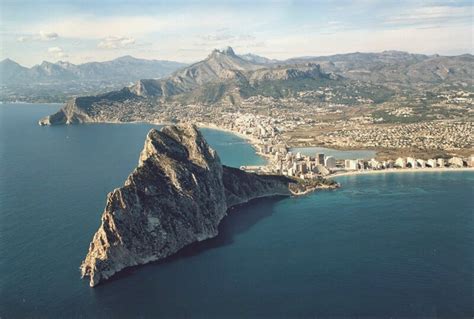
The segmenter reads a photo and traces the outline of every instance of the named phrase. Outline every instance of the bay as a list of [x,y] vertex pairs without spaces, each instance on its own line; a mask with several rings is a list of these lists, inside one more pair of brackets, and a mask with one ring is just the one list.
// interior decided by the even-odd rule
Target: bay
[[[130,269],[94,289],[88,288],[88,281],[79,279],[79,266],[87,251],[89,243],[99,224],[107,193],[122,184],[136,164],[147,132],[153,125],[140,124],[39,127],[36,120],[58,109],[57,105],[19,105],[3,104],[0,108],[0,315],[4,318],[44,317],[49,318],[124,318],[129,317],[206,318],[253,317],[289,318],[340,317],[472,317],[474,224],[473,215],[474,174],[470,172],[382,174],[338,177],[343,189],[319,192],[298,198],[262,199],[232,210],[222,223],[219,237],[189,247],[168,260]],[[225,132],[204,129],[204,134],[226,164],[235,166],[260,164],[264,162],[244,140]]]

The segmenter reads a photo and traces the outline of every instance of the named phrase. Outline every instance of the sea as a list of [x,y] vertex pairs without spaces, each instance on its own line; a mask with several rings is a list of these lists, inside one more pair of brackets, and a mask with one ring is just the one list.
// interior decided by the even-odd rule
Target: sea
[[[121,185],[136,165],[147,131],[154,126],[146,124],[106,124],[40,127],[37,120],[58,110],[59,105],[43,104],[2,104],[0,108],[0,318],[364,318],[473,318],[474,172],[393,173],[338,177],[342,186],[340,190],[320,191],[300,197],[260,199],[230,211],[220,226],[218,237],[188,247],[169,259],[129,269],[93,289],[80,276],[79,267],[88,250],[89,243],[98,228],[108,192]],[[212,147],[217,150],[223,163],[237,167],[241,165],[259,165],[265,162],[246,141],[230,133],[205,129],[203,133]]]

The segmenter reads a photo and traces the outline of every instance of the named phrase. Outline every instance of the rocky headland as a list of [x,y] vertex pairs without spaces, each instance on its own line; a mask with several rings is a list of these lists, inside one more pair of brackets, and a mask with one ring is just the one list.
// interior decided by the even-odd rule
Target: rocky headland
[[218,234],[218,225],[230,207],[244,203],[256,198],[281,195],[286,196],[302,194],[317,188],[334,188],[339,185],[335,182],[322,179],[303,183],[299,180],[277,175],[258,175],[222,165],[217,154],[208,144],[194,125],[166,126],[159,131],[153,128],[147,135],[144,147],[140,155],[138,167],[129,175],[123,187],[116,189],[108,194],[106,206],[102,216],[102,222],[90,245],[89,251],[80,268],[83,277],[89,277],[91,288],[125,268],[163,259],[192,243],[214,237]]

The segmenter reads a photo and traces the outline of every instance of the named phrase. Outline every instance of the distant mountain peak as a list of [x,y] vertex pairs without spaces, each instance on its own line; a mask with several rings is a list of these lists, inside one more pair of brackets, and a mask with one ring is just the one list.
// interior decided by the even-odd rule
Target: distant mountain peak
[[0,62],[3,63],[13,63],[18,64],[18,63],[9,58],[6,58],[1,61]]
[[232,47],[228,46],[226,48],[222,49],[214,49],[211,54],[211,56],[221,55],[232,56],[236,56],[236,55]]
[[224,49],[224,54],[231,55],[235,55],[235,53],[232,47],[229,46]]
[[275,59],[272,59],[254,54],[252,53],[248,53],[246,54],[239,55],[239,57],[247,61],[255,63],[264,64],[268,64],[281,62]]
[[126,55],[124,56],[119,57],[113,60],[117,61],[136,61],[140,60],[130,55]]
[[409,53],[404,51],[398,50],[385,50],[381,52],[384,54],[409,54]]
[[32,89],[27,92],[40,92],[48,88],[44,85],[49,85],[57,87],[69,86],[74,81],[74,90],[81,93],[86,93],[84,89],[90,90],[89,84],[93,83],[98,86],[102,90],[106,87],[113,85],[117,87],[121,87],[127,85],[140,79],[160,78],[168,75],[186,65],[181,63],[170,61],[138,59],[130,56],[126,56],[113,60],[101,62],[90,62],[76,65],[67,61],[59,61],[55,62],[43,61],[39,64],[35,65],[30,68],[23,67],[10,59],[6,59],[0,62],[0,85],[5,85],[11,87],[17,87],[26,84],[31,85]]
[[47,61],[42,61],[43,62],[39,65],[44,67],[45,66],[52,66],[54,63]]
[[67,68],[75,66],[74,64],[67,61],[58,61],[56,64],[64,68]]
[[0,61],[0,79],[3,79],[8,78],[12,76],[16,76],[23,71],[28,70],[16,62],[8,58],[4,59],[4,60]]

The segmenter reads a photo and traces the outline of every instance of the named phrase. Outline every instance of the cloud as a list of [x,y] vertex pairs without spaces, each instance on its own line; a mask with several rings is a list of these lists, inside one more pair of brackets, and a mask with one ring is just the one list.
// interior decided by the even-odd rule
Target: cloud
[[227,33],[217,33],[204,35],[197,37],[203,42],[207,44],[218,44],[228,42],[251,42],[256,40],[255,36],[247,34],[233,35],[226,32]]
[[49,49],[48,47],[48,52],[51,53],[55,53],[62,52],[63,50],[62,48],[58,47],[50,47]]
[[116,49],[127,48],[132,46],[135,44],[135,40],[133,37],[115,36],[110,36],[103,39],[99,42],[97,46],[98,48],[109,49]]
[[25,36],[21,36],[17,38],[17,42],[23,42],[21,43],[32,41],[53,41],[59,38],[59,35],[55,32],[50,32],[40,31],[39,33],[31,35]]
[[235,38],[235,36],[228,34],[207,34],[209,35],[205,35],[198,37],[204,41],[209,42],[216,42],[227,41],[231,40]]
[[68,57],[68,56],[61,47],[59,47],[55,46],[57,47],[52,47],[48,48],[48,53],[52,56],[56,58],[64,58]]
[[206,48],[207,50],[229,46],[233,47],[247,50],[252,48],[265,46],[265,42],[257,39],[257,37],[253,35],[249,34],[231,34],[228,29],[222,29],[212,33],[198,36],[192,45],[194,45],[202,49]]
[[[305,1],[283,0],[255,6],[251,5],[211,5],[143,6],[104,15],[88,9],[35,19],[22,18],[8,30],[14,43],[4,46],[5,54],[24,56],[39,60],[41,54],[36,50],[24,50],[25,42],[42,42],[33,44],[43,48],[43,55],[48,47],[64,47],[76,62],[84,62],[80,59],[105,60],[115,58],[119,49],[126,49],[128,54],[145,58],[165,59],[192,62],[202,59],[213,49],[230,45],[239,53],[250,52],[278,59],[307,55],[321,55],[359,51],[377,51],[393,49],[424,53],[457,54],[473,51],[472,30],[472,3],[459,7],[459,1],[444,1],[438,0],[416,1],[407,0],[397,1],[362,0],[332,2],[328,1]],[[66,54],[62,51],[47,54]],[[46,31],[39,35],[39,30]]]
[[50,32],[40,31],[39,34],[40,35],[36,38],[42,41],[49,41],[56,40],[59,36],[58,34],[54,32]]
[[196,30],[216,30],[222,28],[242,28],[242,26],[253,28],[257,26],[265,20],[256,13],[248,12],[244,15],[240,15],[229,11],[213,10],[198,10],[198,11],[170,14],[119,16],[104,17],[80,15],[72,16],[68,16],[67,19],[62,19],[35,24],[26,25],[19,31],[27,33],[33,30],[61,30],[61,37],[89,39],[103,39],[113,34],[118,34],[125,35],[137,38],[144,35],[159,32],[167,32],[178,33],[184,30],[192,32]]
[[410,26],[417,25],[425,25],[456,24],[464,22],[468,22],[470,23],[473,16],[471,10],[466,10],[466,7],[442,6],[424,6],[426,7],[413,8],[410,10],[405,10],[397,14],[386,17],[385,24],[393,26],[406,25]]

